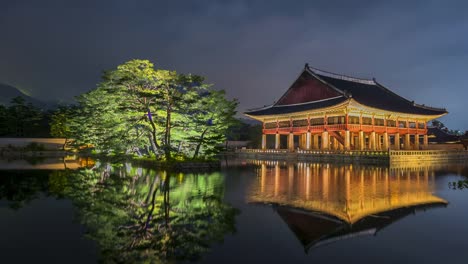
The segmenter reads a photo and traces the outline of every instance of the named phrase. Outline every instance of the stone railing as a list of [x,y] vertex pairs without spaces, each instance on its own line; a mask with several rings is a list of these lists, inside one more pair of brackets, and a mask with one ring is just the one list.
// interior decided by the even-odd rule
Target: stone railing
[[271,149],[264,150],[260,149],[240,149],[236,151],[241,155],[246,157],[264,159],[277,159],[296,160],[301,161],[306,160],[329,161],[358,162],[385,162],[398,163],[405,162],[410,163],[428,161],[432,162],[437,161],[457,161],[464,160],[468,161],[468,151],[452,150],[401,150],[379,151],[372,151],[368,150],[360,151],[322,150],[304,150],[298,149],[291,151],[284,149],[275,150]]
[[372,151],[368,150],[360,151],[352,150],[354,151],[334,150],[307,150],[297,149],[292,151],[285,149],[264,149],[266,150],[258,149],[237,149],[236,152],[247,153],[262,153],[266,154],[269,153],[273,154],[276,153],[280,154],[289,153],[306,154],[329,155],[334,155],[338,154],[343,155],[352,155],[356,156],[360,155],[373,156],[377,156],[388,155],[388,151]]
[[468,160],[468,151],[462,150],[391,150],[389,153],[391,163],[392,162],[411,162],[432,161],[440,161],[463,160]]

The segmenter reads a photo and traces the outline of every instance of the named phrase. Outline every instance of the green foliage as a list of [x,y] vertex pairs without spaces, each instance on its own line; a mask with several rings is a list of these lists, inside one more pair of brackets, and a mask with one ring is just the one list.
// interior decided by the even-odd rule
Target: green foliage
[[228,132],[229,128],[238,122],[234,117],[238,103],[236,100],[230,101],[225,98],[225,91],[216,91],[208,90],[204,93],[196,95],[196,100],[189,104],[187,109],[188,111],[185,122],[186,126],[179,132],[183,133],[188,142],[192,143],[196,146],[192,157],[196,159],[200,153],[203,156],[210,157],[219,152],[222,145],[226,140],[226,135]]
[[8,126],[9,122],[8,114],[8,110],[5,106],[0,104],[0,136],[4,136],[8,134],[9,130]]
[[227,135],[228,140],[239,141],[250,141],[249,147],[254,148],[260,148],[261,146],[262,130],[263,128],[261,124],[255,125],[257,124],[250,124],[246,123],[239,121],[231,126]]
[[37,136],[41,136],[42,128],[42,123],[45,117],[43,112],[41,110],[30,103],[26,103],[25,99],[22,97],[14,97],[8,107],[0,105],[0,136],[26,137]]
[[71,138],[72,134],[71,128],[70,119],[74,114],[74,108],[65,106],[59,106],[52,114],[50,122],[50,134],[52,137],[65,138],[65,142],[63,148],[64,150],[70,138]]
[[[114,154],[127,153],[135,153],[140,156],[144,154],[167,160],[177,159],[189,157],[196,157],[200,154],[204,156],[211,156],[219,151],[219,146],[224,140],[228,127],[233,121],[237,101],[226,100],[224,91],[216,91],[209,89],[209,85],[203,84],[203,77],[194,75],[183,75],[171,70],[155,69],[153,64],[146,60],[133,60],[118,66],[116,70],[105,72],[102,81],[97,88],[77,98],[78,105],[73,113],[67,112],[64,117],[58,112],[54,117],[53,128],[56,135],[67,134],[68,130],[77,145],[92,145],[99,153]],[[62,122],[67,116],[71,117],[68,121]]]

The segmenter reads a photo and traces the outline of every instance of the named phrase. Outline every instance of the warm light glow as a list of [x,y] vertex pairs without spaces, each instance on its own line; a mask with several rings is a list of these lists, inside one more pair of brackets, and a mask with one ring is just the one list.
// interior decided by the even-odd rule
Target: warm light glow
[[259,203],[276,204],[313,211],[318,211],[338,218],[351,224],[355,223],[365,217],[396,209],[427,204],[447,204],[445,200],[434,195],[434,178],[429,177],[428,170],[400,169],[390,170],[386,168],[359,167],[347,165],[338,166],[326,164],[326,165],[305,164],[301,166],[281,166],[277,165],[274,167],[262,165],[259,172],[259,182],[256,182],[247,197],[248,202]]

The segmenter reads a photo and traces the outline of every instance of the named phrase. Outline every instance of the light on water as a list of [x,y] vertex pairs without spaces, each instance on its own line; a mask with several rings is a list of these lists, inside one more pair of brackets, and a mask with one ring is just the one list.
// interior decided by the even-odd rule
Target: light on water
[[466,179],[468,168],[465,164],[433,164],[390,167],[309,163],[291,163],[280,161],[229,160],[221,170],[208,172],[176,173],[134,166],[129,163],[113,164],[85,159],[68,159],[65,164],[48,160],[41,162],[1,161],[3,168],[0,172],[0,244],[3,260],[7,263],[24,263],[33,261],[62,263],[105,262],[156,262],[195,261],[205,263],[262,263],[359,262],[400,263],[411,262],[438,263],[445,261],[452,263],[465,263],[462,254],[468,234],[468,190],[452,189],[450,183]]

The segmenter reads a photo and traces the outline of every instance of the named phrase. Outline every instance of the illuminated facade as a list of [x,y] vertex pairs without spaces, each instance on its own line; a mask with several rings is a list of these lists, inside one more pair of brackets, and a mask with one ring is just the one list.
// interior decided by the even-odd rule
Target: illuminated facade
[[[312,68],[307,65],[297,79],[286,92],[277,102],[270,106],[245,112],[246,115],[263,123],[262,149],[281,149],[281,137],[287,137],[287,149],[292,151],[298,148],[305,150],[362,150],[385,151],[391,149],[419,150],[428,148],[427,122],[447,114],[445,109],[435,108],[417,104],[393,93],[375,80],[360,79],[331,73]],[[274,137],[274,146],[267,145],[267,136]]]

